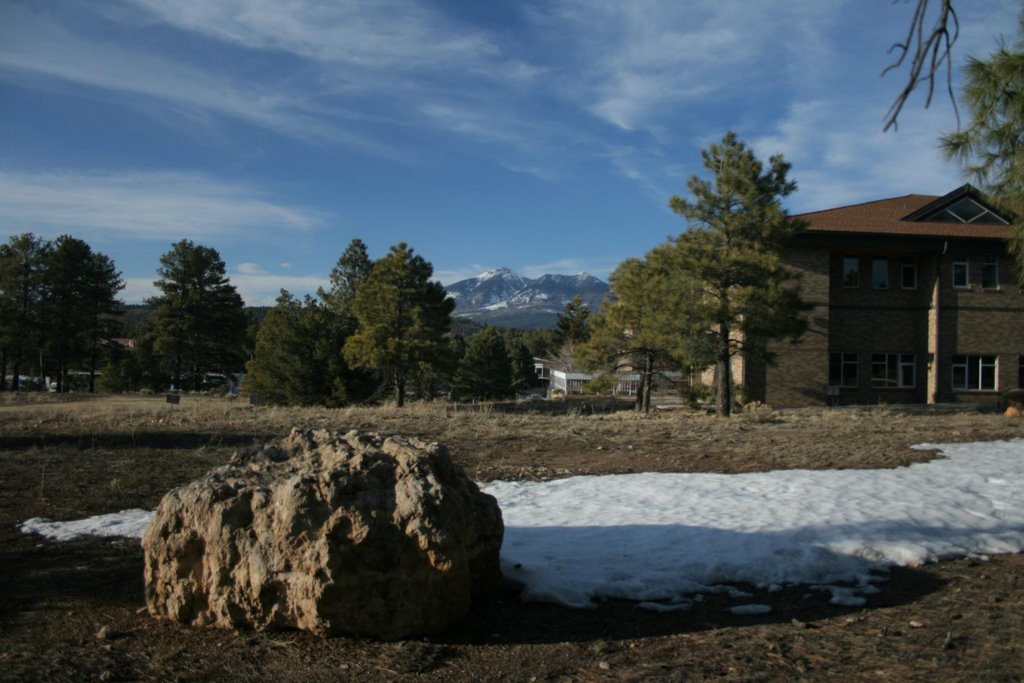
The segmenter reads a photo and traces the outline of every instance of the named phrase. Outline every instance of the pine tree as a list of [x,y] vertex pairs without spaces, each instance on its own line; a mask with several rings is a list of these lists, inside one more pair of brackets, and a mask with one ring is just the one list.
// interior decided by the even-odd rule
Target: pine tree
[[31,232],[10,237],[6,244],[0,245],[0,367],[0,388],[5,388],[8,369],[13,376],[11,389],[17,391],[20,387],[20,376],[34,367],[42,373],[43,317],[41,304],[45,295],[44,273],[47,256],[52,247],[50,242],[38,239]]
[[330,404],[336,404],[344,397],[347,402],[358,402],[368,399],[377,391],[379,380],[374,371],[366,368],[354,368],[344,359],[343,348],[347,339],[357,331],[358,323],[352,308],[356,293],[369,276],[373,269],[373,262],[369,257],[366,246],[359,238],[351,240],[330,274],[330,290],[318,290],[319,297],[324,303],[318,313],[322,327],[317,353],[327,359],[326,381],[332,388]]
[[375,263],[371,273],[354,294],[352,310],[358,322],[358,331],[345,342],[344,357],[353,367],[375,369],[392,388],[397,405],[404,406],[408,382],[427,368],[443,368],[447,366],[449,346],[446,337],[451,325],[451,314],[454,304],[440,283],[432,280],[433,267],[404,243],[392,246],[387,255]]
[[513,392],[518,393],[527,391],[537,385],[536,371],[532,353],[520,334],[514,333],[506,336],[505,343],[511,368],[511,382]]
[[101,340],[113,336],[112,318],[118,311],[117,293],[125,286],[110,258],[93,250],[86,242],[65,234],[55,241],[44,262],[45,295],[42,305],[45,315],[45,326],[48,345],[53,351],[58,391],[69,391],[68,374],[73,365],[86,366],[89,371],[89,391],[93,394]]
[[147,301],[153,308],[156,348],[168,361],[174,385],[179,388],[186,370],[191,376],[193,388],[198,388],[205,372],[231,370],[241,363],[247,324],[243,301],[226,275],[226,266],[215,249],[195,244],[189,240],[181,240],[160,258],[159,279],[154,283],[162,294]]
[[790,217],[779,201],[797,189],[795,182],[786,179],[790,167],[779,154],[770,157],[768,170],[733,132],[728,132],[720,143],[702,151],[703,166],[715,176],[712,182],[693,175],[687,184],[694,200],[672,196],[669,207],[686,220],[688,229],[668,244],[655,249],[648,257],[656,268],[664,269],[667,288],[659,295],[671,302],[673,313],[669,319],[676,327],[682,353],[697,366],[708,360],[715,364],[716,408],[719,416],[732,414],[732,384],[731,357],[741,352],[768,360],[766,341],[787,337],[795,339],[807,328],[801,312],[805,310],[794,282],[795,275],[783,265],[780,255],[784,245],[803,228],[803,223]]
[[512,376],[512,367],[504,338],[493,328],[488,326],[466,341],[466,353],[459,363],[454,380],[454,397],[459,400],[490,400],[507,398],[513,395]]
[[619,265],[610,278],[610,292],[598,314],[591,318],[589,340],[576,350],[582,367],[609,372],[629,371],[640,376],[636,399],[636,410],[646,412],[650,410],[650,396],[655,374],[670,367],[671,326],[663,324],[671,315],[664,304],[663,285],[664,274],[656,272],[645,260],[628,259]]
[[576,294],[570,302],[565,305],[563,312],[558,315],[557,322],[557,328],[560,345],[570,344],[574,346],[586,342],[590,335],[589,324],[590,311],[588,306],[584,304],[580,296]]
[[966,83],[961,97],[969,109],[971,120],[968,127],[942,137],[941,146],[947,157],[961,163],[967,176],[990,194],[995,203],[1016,216],[1009,247],[1017,259],[1019,280],[1024,286],[1024,77],[1024,19],[1022,19],[1018,38],[1013,46],[1003,44],[985,60],[970,56],[966,69]]

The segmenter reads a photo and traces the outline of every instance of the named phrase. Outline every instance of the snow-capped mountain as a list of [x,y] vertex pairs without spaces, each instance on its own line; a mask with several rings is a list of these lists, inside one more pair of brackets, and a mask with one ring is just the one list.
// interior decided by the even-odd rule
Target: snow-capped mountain
[[448,295],[456,301],[457,309],[464,309],[468,310],[485,308],[509,299],[528,284],[526,279],[506,268],[499,268],[453,284],[446,288]]
[[488,324],[523,328],[554,327],[558,315],[575,296],[579,296],[594,311],[598,310],[609,286],[594,276],[584,273],[573,275],[544,275],[535,279],[527,279],[506,268],[500,268],[450,285],[446,289],[456,303],[455,314]]

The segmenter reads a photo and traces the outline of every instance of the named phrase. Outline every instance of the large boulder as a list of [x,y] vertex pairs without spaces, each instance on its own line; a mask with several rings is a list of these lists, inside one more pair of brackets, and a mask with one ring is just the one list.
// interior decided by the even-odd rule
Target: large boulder
[[301,629],[324,635],[346,634],[397,639],[439,632],[464,619],[474,598],[500,584],[499,551],[504,533],[500,510],[494,498],[485,494],[453,463],[444,447],[411,439],[362,433],[295,430],[281,441],[235,457],[231,463],[165,495],[142,541],[145,554],[145,595],[150,614],[190,624],[226,627]]

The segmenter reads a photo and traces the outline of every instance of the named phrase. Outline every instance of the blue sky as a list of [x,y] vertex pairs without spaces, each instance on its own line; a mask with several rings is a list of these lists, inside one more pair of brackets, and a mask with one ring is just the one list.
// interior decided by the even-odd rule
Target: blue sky
[[[904,36],[913,4],[883,0],[451,0],[446,2],[270,0],[0,0],[0,238],[28,231],[47,238],[72,233],[115,260],[127,283],[123,299],[134,303],[151,294],[159,256],[184,237],[218,249],[247,304],[270,304],[282,287],[301,295],[321,285],[351,238],[363,238],[375,258],[402,240],[435,265],[435,276],[446,284],[502,265],[528,276],[586,271],[605,278],[623,258],[641,255],[685,226],[666,206],[700,167],[699,151],[732,129],[762,156],[783,152],[800,187],[787,204],[795,213],[908,193],[943,194],[964,181],[936,150],[937,136],[957,125],[944,91],[926,111],[920,95],[907,103],[897,132],[881,132],[884,113],[903,84],[904,71],[881,78],[889,46]],[[1011,0],[957,2],[962,28],[955,54],[957,73],[967,54],[988,55],[1001,35],[1013,39],[1021,4]]]

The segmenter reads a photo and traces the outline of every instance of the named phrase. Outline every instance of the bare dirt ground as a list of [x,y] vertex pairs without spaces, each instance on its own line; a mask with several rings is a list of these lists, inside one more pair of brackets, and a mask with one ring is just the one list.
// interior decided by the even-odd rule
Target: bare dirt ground
[[646,418],[588,403],[564,404],[540,414],[517,406],[458,409],[438,404],[394,408],[327,410],[254,407],[223,399],[183,398],[179,406],[167,405],[161,397],[74,398],[0,395],[0,680],[267,680],[280,681],[507,680],[512,681],[689,680],[1024,680],[1024,555],[959,560],[897,570],[863,609],[828,605],[826,595],[797,586],[775,593],[755,592],[754,601],[773,606],[771,615],[732,616],[728,596],[712,596],[688,611],[662,614],[641,610],[629,603],[606,602],[589,611],[522,603],[510,591],[491,597],[459,629],[428,639],[389,643],[340,638],[322,639],[299,632],[259,633],[187,628],[148,617],[142,595],[142,553],[136,541],[99,539],[57,543],[20,533],[15,527],[26,518],[71,519],[133,507],[153,508],[167,491],[228,460],[237,449],[283,435],[293,426],[368,430],[415,435],[447,444],[456,460],[476,479],[542,479],[586,473],[661,471],[730,473],[778,469],[898,467],[935,456],[907,448],[914,443],[1024,438],[1024,420],[974,412],[906,412],[895,409],[768,411],[722,419],[682,410]]

